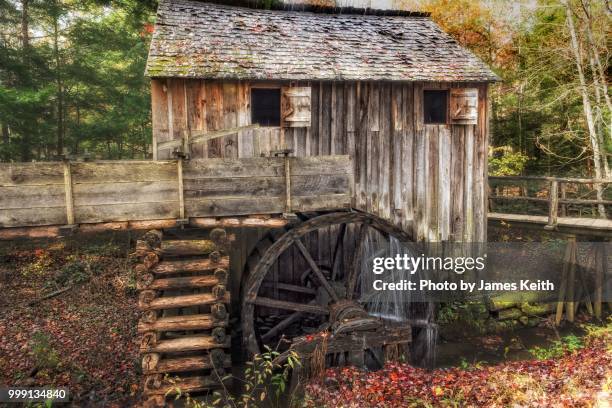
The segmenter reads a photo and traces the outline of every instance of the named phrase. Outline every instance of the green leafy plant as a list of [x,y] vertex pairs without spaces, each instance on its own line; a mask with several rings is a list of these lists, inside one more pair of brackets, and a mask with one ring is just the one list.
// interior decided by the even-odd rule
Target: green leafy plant
[[298,354],[291,350],[283,363],[277,361],[281,353],[266,346],[265,352],[255,355],[251,361],[247,362],[244,372],[244,378],[238,378],[228,375],[222,378],[223,383],[231,379],[239,381],[243,384],[243,392],[237,396],[232,395],[224,386],[221,391],[214,391],[209,402],[202,402],[194,399],[187,393],[183,393],[176,381],[170,378],[166,378],[172,386],[170,393],[176,394],[176,399],[184,397],[186,406],[190,408],[206,408],[221,407],[225,408],[270,407],[284,407],[288,406],[286,401],[281,402],[281,397],[287,388],[290,373],[293,369],[301,366]]
[[525,167],[525,166],[529,160],[529,157],[519,152],[513,152],[508,146],[502,146],[497,148],[491,149],[491,156],[489,159],[489,174],[493,176],[507,176],[520,175]]
[[538,360],[543,360],[561,357],[567,353],[571,353],[582,348],[584,345],[582,339],[572,334],[563,337],[559,340],[553,342],[550,347],[545,348],[536,346],[528,351]]
[[41,277],[48,273],[49,269],[53,264],[53,259],[49,251],[38,249],[34,251],[34,260],[21,268],[21,274],[25,277],[31,278],[32,277]]
[[39,331],[33,334],[30,344],[31,351],[36,367],[40,369],[54,369],[58,367],[60,363],[60,359],[58,354],[51,345],[49,335]]
[[446,304],[438,310],[436,321],[441,324],[454,322],[458,319],[459,315],[457,311],[457,306],[453,304]]
[[55,280],[59,285],[76,284],[85,282],[90,279],[91,270],[90,266],[85,262],[81,260],[72,258],[69,262],[64,265],[57,276]]
[[29,403],[26,406],[26,408],[52,408],[53,406],[53,401],[52,399],[48,399],[43,402]]

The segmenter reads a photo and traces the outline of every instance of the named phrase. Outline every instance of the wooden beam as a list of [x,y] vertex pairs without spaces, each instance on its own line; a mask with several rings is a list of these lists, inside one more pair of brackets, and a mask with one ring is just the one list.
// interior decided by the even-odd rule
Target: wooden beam
[[303,312],[308,313],[325,315],[329,314],[328,308],[317,305],[311,304],[304,304],[293,302],[284,301],[268,298],[258,297],[253,300],[247,300],[247,302],[252,303],[259,306],[263,306],[272,308],[286,310],[290,310],[298,312]]
[[183,140],[182,138],[180,139],[175,139],[167,141],[161,142],[157,142],[157,146],[158,150],[170,149],[173,148],[182,147],[183,145]]
[[[219,227],[236,228],[281,228],[287,224],[288,220],[279,216],[271,216],[266,218],[248,217],[193,218],[189,218],[189,225],[194,227],[209,228]],[[94,233],[108,231],[163,229],[174,228],[180,225],[179,219],[165,219],[161,220],[127,221],[79,224],[75,232],[80,233]],[[0,240],[10,240],[28,238],[50,238],[57,237],[62,235],[60,229],[61,225],[22,227],[0,228]]]
[[202,273],[205,271],[212,271],[219,268],[227,269],[229,266],[229,257],[223,256],[217,263],[208,258],[185,259],[181,260],[165,260],[155,266],[152,270],[152,272],[158,275],[169,275],[179,273],[191,273],[198,272]]
[[298,237],[295,241],[295,243],[299,250],[317,277],[320,283],[326,290],[330,296],[335,302],[339,302],[339,297],[333,288],[327,280],[318,266],[302,242]]
[[221,320],[214,319],[210,314],[198,314],[196,315],[185,315],[161,317],[152,322],[146,322],[141,320],[138,324],[138,332],[143,333],[151,331],[170,331],[193,330],[208,330],[217,327],[226,327],[228,322],[227,319]]
[[253,125],[248,125],[230,128],[221,130],[213,131],[192,131],[190,143],[193,144],[215,139],[221,137],[236,134],[242,131],[251,130],[259,128],[261,126],[258,124],[251,124]]
[[594,179],[572,178],[551,177],[537,176],[488,176],[489,180],[508,181],[526,181],[530,180],[535,181],[555,181],[567,183],[586,184],[595,184],[599,183],[604,184],[612,184],[612,179]]

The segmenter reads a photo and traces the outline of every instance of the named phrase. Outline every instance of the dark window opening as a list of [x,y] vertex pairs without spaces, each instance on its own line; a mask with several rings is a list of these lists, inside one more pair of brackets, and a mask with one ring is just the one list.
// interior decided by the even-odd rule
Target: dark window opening
[[424,99],[423,103],[424,109],[424,124],[445,124],[447,121],[448,91],[444,90],[424,90]]
[[280,126],[280,104],[281,96],[280,89],[258,88],[253,88],[251,91],[251,124],[258,124],[261,126]]

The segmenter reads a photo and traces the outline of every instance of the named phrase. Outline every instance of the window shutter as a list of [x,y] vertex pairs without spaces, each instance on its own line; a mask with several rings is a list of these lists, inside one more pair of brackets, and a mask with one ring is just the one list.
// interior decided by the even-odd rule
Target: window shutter
[[477,124],[478,116],[478,88],[464,88],[462,89],[451,89],[450,108],[450,115],[451,123],[456,124],[464,124],[466,125]]
[[311,87],[283,87],[282,90],[281,106],[282,124],[283,127],[310,127],[311,123]]

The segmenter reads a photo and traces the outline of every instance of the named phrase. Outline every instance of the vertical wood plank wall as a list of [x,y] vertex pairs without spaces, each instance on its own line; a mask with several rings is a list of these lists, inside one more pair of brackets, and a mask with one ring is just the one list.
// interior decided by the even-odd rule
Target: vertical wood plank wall
[[[312,88],[312,119],[310,128],[259,128],[192,146],[192,158],[268,156],[271,151],[283,148],[281,142],[283,135],[287,146],[297,156],[348,154],[354,158],[355,204],[356,208],[378,215],[409,231],[419,240],[486,242],[487,129],[487,84],[455,83],[327,82],[298,83]],[[226,129],[250,124],[250,86],[249,82],[170,79],[156,79],[152,81],[154,150],[157,142],[181,138],[185,131]],[[477,125],[427,125],[423,123],[422,99],[423,89],[445,89],[454,87],[479,88],[479,117]],[[169,158],[171,151],[154,151],[157,160]]]

